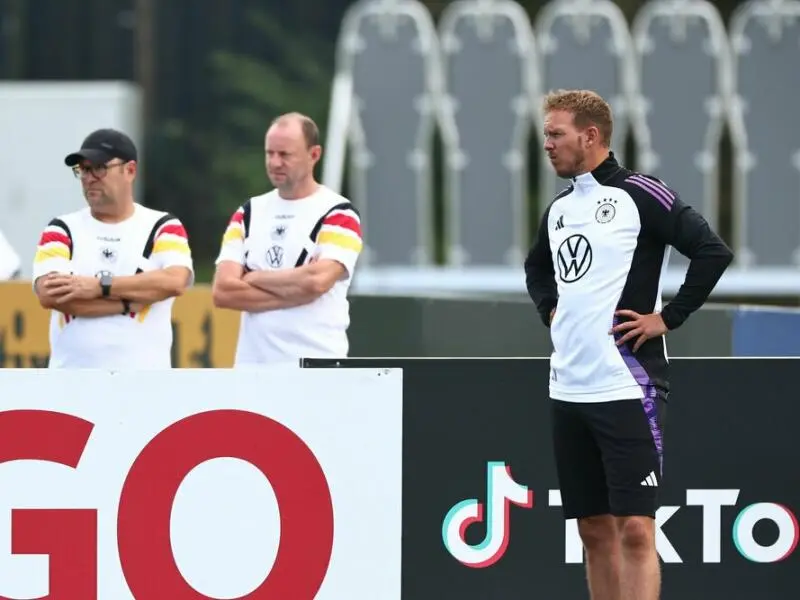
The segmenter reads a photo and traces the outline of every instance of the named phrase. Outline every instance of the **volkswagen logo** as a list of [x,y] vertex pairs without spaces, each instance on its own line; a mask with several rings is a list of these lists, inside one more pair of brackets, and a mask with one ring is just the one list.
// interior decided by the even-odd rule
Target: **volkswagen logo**
[[559,247],[557,253],[557,259],[559,275],[562,282],[567,283],[573,283],[581,279],[590,269],[592,262],[592,249],[588,239],[584,236],[579,234],[575,234],[564,240]]
[[277,245],[274,245],[268,249],[267,254],[267,258],[268,262],[271,267],[276,269],[282,267],[283,263],[284,255],[284,251],[282,247]]

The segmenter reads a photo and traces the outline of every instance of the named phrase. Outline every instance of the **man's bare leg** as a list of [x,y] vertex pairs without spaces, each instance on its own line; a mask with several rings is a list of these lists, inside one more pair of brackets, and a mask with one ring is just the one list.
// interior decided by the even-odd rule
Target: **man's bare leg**
[[621,600],[621,567],[622,555],[618,524],[612,515],[603,515],[579,519],[578,524],[578,529],[586,553],[587,577],[591,600]]
[[659,600],[661,583],[660,563],[655,545],[655,521],[648,517],[625,517],[618,520],[622,552],[621,585],[622,593],[619,600]]

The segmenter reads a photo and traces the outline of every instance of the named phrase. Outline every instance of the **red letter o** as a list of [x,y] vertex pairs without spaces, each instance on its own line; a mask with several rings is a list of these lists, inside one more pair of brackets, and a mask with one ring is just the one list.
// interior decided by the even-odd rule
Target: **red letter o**
[[221,410],[197,414],[176,422],[157,435],[144,449],[132,466],[122,490],[118,518],[118,543],[123,572],[133,595],[139,600],[214,600],[194,590],[183,578],[174,560],[170,537],[170,520],[173,503],[179,486],[189,472],[203,462],[222,457],[232,457],[248,461],[263,473],[273,487],[279,505],[281,534],[277,556],[271,572],[258,588],[243,598],[250,600],[271,600],[278,598],[297,600],[312,600],[321,586],[327,572],[333,545],[333,512],[331,496],[324,473],[314,455],[301,439],[283,425],[262,415],[237,410]]

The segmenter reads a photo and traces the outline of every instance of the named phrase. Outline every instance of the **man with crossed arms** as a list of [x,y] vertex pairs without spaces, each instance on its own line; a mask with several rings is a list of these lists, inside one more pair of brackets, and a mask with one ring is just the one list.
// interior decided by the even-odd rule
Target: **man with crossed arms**
[[235,361],[237,367],[296,361],[302,358],[346,357],[349,349],[347,330],[350,321],[347,294],[362,246],[359,214],[349,201],[316,181],[312,172],[322,153],[317,126],[309,117],[290,112],[274,120],[265,135],[265,157],[267,173],[274,187],[272,191],[249,199],[233,214],[223,238],[213,288],[214,303],[218,307],[242,311]]

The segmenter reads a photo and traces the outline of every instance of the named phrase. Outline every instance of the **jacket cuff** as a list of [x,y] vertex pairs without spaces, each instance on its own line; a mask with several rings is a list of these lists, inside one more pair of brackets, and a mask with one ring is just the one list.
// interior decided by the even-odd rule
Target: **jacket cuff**
[[668,330],[674,330],[681,326],[684,320],[677,312],[674,308],[668,305],[660,313],[663,321]]

